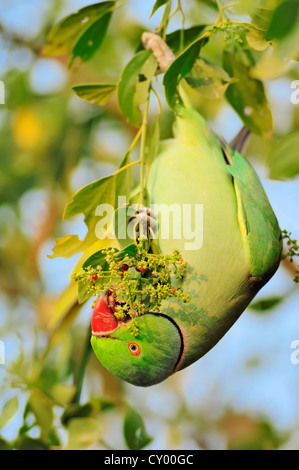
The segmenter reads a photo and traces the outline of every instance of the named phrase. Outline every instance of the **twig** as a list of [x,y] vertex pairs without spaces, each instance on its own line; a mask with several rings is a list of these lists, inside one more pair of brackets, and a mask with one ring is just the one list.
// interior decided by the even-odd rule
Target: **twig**
[[83,385],[86,368],[92,350],[90,342],[91,335],[90,326],[88,329],[85,340],[83,346],[81,356],[79,362],[78,367],[75,371],[74,376],[74,384],[76,388],[76,392],[72,402],[75,404],[79,404]]
[[149,106],[149,102],[150,98],[149,95],[145,105],[143,117],[142,130],[140,149],[140,204],[143,205],[144,203],[145,181],[144,177],[145,175],[145,152],[146,148],[147,130],[148,120]]
[[251,133],[251,131],[247,128],[244,126],[236,136],[230,143],[230,147],[234,150],[235,150],[241,153],[244,149],[249,137],[250,137]]

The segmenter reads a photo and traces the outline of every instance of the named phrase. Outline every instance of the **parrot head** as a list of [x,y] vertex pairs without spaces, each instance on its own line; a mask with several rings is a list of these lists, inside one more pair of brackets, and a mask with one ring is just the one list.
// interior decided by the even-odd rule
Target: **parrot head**
[[113,312],[114,308],[109,305],[109,296],[107,292],[98,299],[95,305],[92,316],[92,331],[91,344],[97,358],[106,369],[116,376],[132,384],[145,387],[159,383],[175,372],[183,354],[183,335],[174,320],[162,314],[149,312],[128,321],[118,321]]

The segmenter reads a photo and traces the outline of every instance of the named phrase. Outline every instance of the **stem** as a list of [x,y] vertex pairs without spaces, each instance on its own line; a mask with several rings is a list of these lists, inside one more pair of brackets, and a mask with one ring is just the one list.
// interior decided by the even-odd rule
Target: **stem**
[[76,392],[72,402],[75,404],[79,404],[81,395],[84,378],[86,367],[91,353],[90,336],[91,338],[90,327],[88,329],[83,346],[81,355],[78,367],[75,371],[74,376],[74,384],[76,388]]
[[232,3],[228,5],[223,5],[221,0],[216,0],[219,12],[219,14],[218,18],[216,22],[216,25],[218,25],[222,22],[220,21],[225,21],[226,17],[225,12],[225,10],[229,9],[237,5],[236,3]]
[[148,184],[149,174],[149,166],[147,162],[145,162],[146,172],[145,186],[147,189]]
[[142,129],[142,128],[141,126],[134,138],[132,143],[129,148],[128,153],[131,153],[133,150],[139,139],[141,135]]
[[159,27],[157,31],[158,34],[160,34],[164,41],[166,38],[166,33],[168,25],[170,19],[171,5],[171,0],[169,0],[166,4],[164,10]]
[[181,6],[180,0],[178,0],[178,4],[179,10],[181,14],[182,18],[182,29],[180,37],[180,54],[183,51],[184,47],[184,38],[185,20],[186,18]]
[[160,117],[162,114],[162,105],[159,97],[157,93],[154,89],[155,88],[151,88],[151,89],[153,92],[157,100],[159,109],[158,113]]
[[182,52],[184,44],[184,36],[185,18],[186,20],[185,15],[183,9],[182,10],[181,0],[178,0],[177,7],[175,11],[173,12],[169,18],[170,19],[171,19],[179,12],[180,12],[182,19],[182,28],[180,36],[180,52]]
[[142,128],[142,132],[140,148],[140,204],[144,206],[145,181],[144,183],[145,167],[145,153],[147,134],[148,119],[150,95],[149,95],[145,104],[143,119]]
[[121,168],[114,173],[113,176],[117,176],[119,174],[123,171],[137,164],[141,163],[141,162],[139,159],[138,161],[130,163]]

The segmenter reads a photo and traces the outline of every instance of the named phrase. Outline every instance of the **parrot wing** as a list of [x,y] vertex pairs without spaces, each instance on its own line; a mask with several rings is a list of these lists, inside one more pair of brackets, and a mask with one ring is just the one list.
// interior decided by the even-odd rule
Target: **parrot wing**
[[282,239],[280,227],[261,183],[255,171],[248,161],[237,151],[233,151],[227,146],[224,151],[229,163],[227,167],[229,172],[233,176],[238,208],[238,218],[241,232],[250,262],[251,275],[254,281],[258,283],[260,280],[264,284],[269,280],[277,269],[281,259],[282,247]]

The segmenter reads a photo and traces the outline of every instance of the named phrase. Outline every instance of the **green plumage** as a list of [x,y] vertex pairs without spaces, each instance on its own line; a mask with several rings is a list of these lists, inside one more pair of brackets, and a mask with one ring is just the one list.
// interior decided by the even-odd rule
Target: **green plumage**
[[[163,301],[161,310],[162,316],[152,314],[138,317],[139,335],[135,341],[140,341],[141,353],[138,358],[126,353],[130,322],[121,326],[107,338],[93,338],[92,343],[98,358],[112,373],[136,385],[146,386],[162,381],[172,373],[189,365],[208,352],[225,334],[244,311],[258,291],[271,277],[277,269],[281,258],[282,243],[279,225],[258,177],[250,164],[237,152],[232,151],[228,146],[222,146],[205,121],[196,111],[182,107],[178,110],[173,139],[162,143],[160,153],[150,169],[148,188],[152,204],[172,206],[176,203],[184,212],[184,205],[201,205],[203,210],[202,247],[190,250],[190,241],[184,233],[179,218],[175,217],[169,227],[169,239],[164,239],[159,235],[159,247],[164,254],[171,254],[176,247],[188,263],[188,271],[183,283],[183,288],[191,297],[190,303],[182,304],[175,300]],[[192,216],[190,220],[192,231],[197,227]],[[180,238],[174,236],[179,231],[183,232]]]
[[[137,327],[138,335],[136,339],[129,327],[123,327],[119,328],[108,337],[100,338],[92,337],[91,342],[96,355],[102,364],[112,373],[131,383],[143,386],[147,386],[155,384],[167,378],[173,371],[180,357],[182,345],[180,332],[176,325],[167,318],[162,315],[151,314],[150,313],[137,318],[134,324],[134,331]],[[140,348],[140,355],[135,356],[130,353],[129,348],[129,344],[136,342]]]
[[238,153],[226,148],[232,160],[232,165],[228,164],[221,145],[202,117],[194,111],[181,108],[178,113],[175,129],[175,138],[165,143],[159,156],[150,172],[149,188],[151,203],[171,205],[178,202],[183,209],[183,204],[203,204],[203,244],[201,249],[194,251],[183,250],[187,240],[181,239],[160,240],[160,247],[163,253],[170,253],[176,247],[183,252],[183,256],[189,264],[190,273],[182,286],[191,296],[191,303],[184,305],[178,304],[174,301],[165,302],[162,308],[162,312],[174,319],[184,332],[185,340],[185,350],[179,369],[184,368],[199,358],[212,348],[229,329],[248,305],[259,290],[275,272],[281,259],[281,235],[278,223],[258,177],[249,163]]
[[242,232],[250,263],[251,274],[255,279],[256,283],[260,279],[263,284],[271,278],[277,268],[277,262],[279,261],[282,247],[281,236],[281,232],[277,221],[264,190],[257,175],[247,160],[242,157],[238,152],[232,152],[232,165],[227,167],[234,179],[234,183],[238,207],[238,215],[240,228]]

